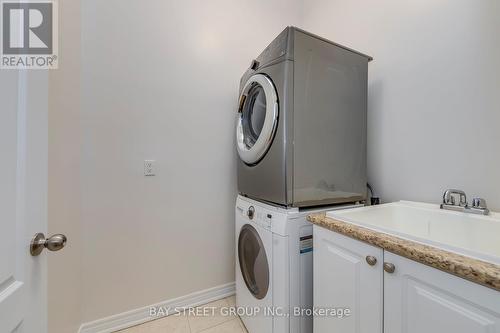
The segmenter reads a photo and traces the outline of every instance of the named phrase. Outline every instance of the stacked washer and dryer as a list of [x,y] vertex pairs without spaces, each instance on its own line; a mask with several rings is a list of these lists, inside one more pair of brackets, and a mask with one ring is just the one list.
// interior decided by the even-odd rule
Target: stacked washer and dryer
[[312,308],[312,265],[312,225],[305,220],[308,214],[330,210],[350,208],[363,203],[366,198],[366,134],[367,112],[367,73],[370,57],[294,27],[287,27],[252,63],[241,79],[236,132],[236,140],[238,155],[238,195],[236,207],[236,301],[243,322],[249,333],[312,333],[312,317],[307,310]]

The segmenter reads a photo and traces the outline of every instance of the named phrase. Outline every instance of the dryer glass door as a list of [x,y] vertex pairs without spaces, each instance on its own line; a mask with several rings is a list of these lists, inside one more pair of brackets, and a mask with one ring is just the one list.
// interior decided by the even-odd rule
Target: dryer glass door
[[239,107],[239,114],[237,126],[237,144],[239,156],[246,164],[251,165],[257,164],[264,156],[271,144],[277,127],[278,117],[278,102],[276,90],[271,80],[266,76],[262,74],[256,74],[247,81],[241,93]]
[[246,224],[241,229],[238,241],[238,251],[239,263],[243,278],[249,291],[258,299],[262,299],[266,296],[269,286],[269,266],[265,249],[261,239],[257,231],[253,226]]

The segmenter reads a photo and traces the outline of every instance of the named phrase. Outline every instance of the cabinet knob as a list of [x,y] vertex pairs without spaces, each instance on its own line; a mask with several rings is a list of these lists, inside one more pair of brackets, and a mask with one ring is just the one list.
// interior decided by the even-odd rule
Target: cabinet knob
[[376,257],[372,256],[366,256],[366,261],[370,266],[374,266],[377,262],[377,261]]
[[395,265],[394,264],[385,262],[383,266],[385,272],[386,271],[388,273],[394,273],[395,269]]

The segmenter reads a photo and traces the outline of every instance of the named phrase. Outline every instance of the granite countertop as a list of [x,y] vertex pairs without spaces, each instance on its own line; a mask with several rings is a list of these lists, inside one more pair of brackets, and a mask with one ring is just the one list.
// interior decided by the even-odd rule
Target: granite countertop
[[468,280],[496,290],[500,292],[500,265],[444,250],[437,247],[423,244],[409,240],[390,234],[373,230],[326,216],[326,213],[310,214],[306,219],[314,224],[333,231],[378,247],[401,256]]

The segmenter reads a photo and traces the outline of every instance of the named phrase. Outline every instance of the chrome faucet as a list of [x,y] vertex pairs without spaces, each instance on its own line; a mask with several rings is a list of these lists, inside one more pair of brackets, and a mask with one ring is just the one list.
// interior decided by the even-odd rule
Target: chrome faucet
[[[443,201],[440,206],[441,209],[443,209],[475,214],[488,215],[489,213],[485,199],[481,198],[474,198],[472,202],[472,206],[468,206],[467,198],[465,192],[461,190],[449,189],[444,192],[443,197]],[[458,204],[456,204],[455,196],[459,198]]]
[[467,200],[465,192],[461,190],[449,189],[444,192],[443,197],[443,202],[442,206],[445,205],[455,206],[455,199],[454,195],[458,195],[459,197],[459,207],[466,207],[467,205]]

